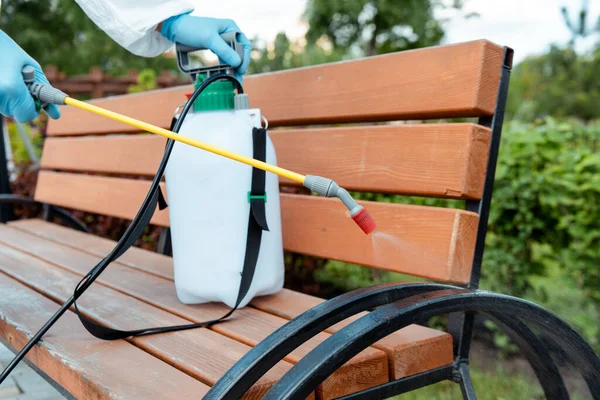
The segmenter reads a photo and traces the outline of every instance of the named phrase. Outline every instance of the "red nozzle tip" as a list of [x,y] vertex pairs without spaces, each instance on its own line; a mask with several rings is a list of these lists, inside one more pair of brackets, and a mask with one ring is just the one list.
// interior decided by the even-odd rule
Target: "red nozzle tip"
[[376,223],[368,211],[364,207],[362,210],[352,217],[352,218],[356,223],[363,231],[367,235],[373,232],[377,227]]

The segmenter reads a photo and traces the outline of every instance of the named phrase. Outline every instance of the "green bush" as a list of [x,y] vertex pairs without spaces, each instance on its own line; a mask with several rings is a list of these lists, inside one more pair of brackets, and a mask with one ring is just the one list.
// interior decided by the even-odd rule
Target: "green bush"
[[490,217],[490,236],[487,243],[485,272],[488,284],[494,286],[490,278],[498,279],[502,284],[511,283],[513,292],[518,295],[524,294],[532,287],[528,277],[559,271],[572,280],[586,295],[591,303],[597,305],[600,300],[600,197],[600,153],[597,144],[600,138],[600,125],[595,124],[561,123],[549,119],[536,125],[512,122],[503,140],[492,209]]
[[[31,161],[26,147],[15,123],[12,122],[7,124],[11,147],[13,152],[13,159],[15,163],[23,163]],[[28,136],[29,136],[38,159],[41,155],[41,151],[43,139],[38,129],[33,129],[30,124],[22,124],[22,126]]]
[[[577,328],[594,346],[599,347],[600,334],[597,322],[600,315],[600,181],[600,124],[560,123],[551,118],[532,124],[512,122],[505,125],[501,147],[483,265],[482,288],[531,299],[558,313]],[[331,261],[317,275],[318,279],[333,282],[347,290],[379,282],[399,279],[398,275],[373,273],[366,269]],[[440,206],[463,207],[462,202],[368,194],[360,194],[362,198],[394,202]]]
[[128,89],[128,93],[137,93],[155,89],[157,86],[157,75],[155,71],[151,69],[144,69],[138,74],[137,81],[137,85],[131,85]]

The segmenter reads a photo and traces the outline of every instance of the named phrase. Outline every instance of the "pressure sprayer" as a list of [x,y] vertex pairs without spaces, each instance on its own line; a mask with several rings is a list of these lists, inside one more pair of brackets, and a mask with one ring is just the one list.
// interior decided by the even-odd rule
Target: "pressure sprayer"
[[[149,190],[140,208],[123,235],[108,255],[86,274],[76,287],[73,294],[20,351],[0,375],[1,384],[22,359],[64,313],[72,307],[87,330],[100,339],[109,340],[211,326],[228,318],[236,309],[245,305],[255,296],[277,292],[283,284],[283,258],[277,175],[298,182],[319,195],[339,198],[349,211],[351,217],[367,235],[377,227],[369,213],[353,199],[349,193],[330,179],[318,176],[299,174],[277,166],[274,148],[262,125],[260,109],[250,109],[248,98],[238,80],[233,77],[233,67],[226,65],[189,69],[189,52],[206,49],[184,47],[177,44],[178,67],[195,79],[195,89],[172,122],[170,131],[72,98],[56,88],[35,81],[33,67],[23,67],[23,78],[40,109],[49,104],[69,105],[169,138],[163,156]],[[160,189],[161,178],[166,173],[177,295],[183,303],[224,302],[232,308],[222,318],[195,324],[124,331],[107,328],[86,318],[79,310],[76,301],[107,267],[135,243],[149,223],[157,207],[163,209],[168,206]],[[235,32],[222,35],[223,39],[243,57]],[[203,267],[211,266],[209,276]],[[239,162],[229,164],[225,158]],[[225,234],[234,236],[223,239]],[[197,152],[194,147],[206,152]]]

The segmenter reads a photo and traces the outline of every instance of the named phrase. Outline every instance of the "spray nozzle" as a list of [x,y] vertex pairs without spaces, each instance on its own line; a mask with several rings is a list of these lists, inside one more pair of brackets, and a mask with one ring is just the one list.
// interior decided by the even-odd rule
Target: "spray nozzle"
[[376,228],[376,223],[370,214],[363,206],[359,205],[345,189],[341,187],[334,181],[330,179],[311,175],[306,175],[304,182],[304,186],[316,193],[326,197],[338,197],[350,212],[350,215],[354,221],[363,231],[367,235],[373,232]]
[[31,66],[26,66],[22,68],[22,77],[29,91],[36,101],[36,105],[43,109],[49,104],[56,104],[61,105],[65,104],[65,100],[68,96],[60,90],[55,88],[50,85],[35,81],[35,69]]

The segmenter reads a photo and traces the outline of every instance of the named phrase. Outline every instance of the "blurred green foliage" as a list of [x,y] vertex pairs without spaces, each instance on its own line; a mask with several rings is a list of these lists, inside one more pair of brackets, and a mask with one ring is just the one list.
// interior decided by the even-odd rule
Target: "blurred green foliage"
[[328,63],[342,60],[347,57],[344,52],[338,49],[327,50],[321,46],[314,44],[309,44],[302,46],[297,42],[292,42],[285,33],[279,33],[276,37],[272,46],[267,46],[263,44],[257,39],[254,40],[254,49],[253,60],[249,68],[249,73],[263,73],[320,64]]
[[150,69],[144,69],[138,74],[137,81],[137,85],[131,85],[128,89],[128,93],[137,93],[149,90],[154,90],[157,86],[157,74],[154,70]]
[[282,32],[277,35],[272,45],[267,46],[255,38],[254,43],[255,50],[249,73],[262,73],[333,62],[352,58],[412,49],[439,44],[444,36],[444,19],[436,18],[435,12],[441,9],[462,9],[463,0],[400,0],[356,0],[352,1],[308,0],[304,17],[309,26],[305,39],[293,42]]
[[[256,40],[250,73],[265,72],[338,61],[343,59],[409,49],[438,44],[444,36],[443,20],[435,17],[435,11],[442,9],[461,9],[463,0],[364,0],[340,1],[308,0],[305,18],[310,26],[305,39],[292,43],[284,33],[279,33],[272,44],[267,46]],[[117,44],[94,24],[73,0],[4,0],[0,15],[0,27],[42,65],[56,65],[60,71],[69,75],[86,74],[92,66],[100,66],[107,75],[122,75],[131,69],[159,71],[165,69],[177,71],[175,59],[163,57],[147,58],[135,56]],[[318,39],[326,39],[324,44]]]
[[578,55],[572,47],[566,47],[552,46],[548,53],[540,56],[530,57],[515,67],[511,79],[507,115],[511,118],[529,121],[548,116],[559,117],[575,117],[585,121],[590,121],[600,117],[600,59],[600,47],[583,55]]
[[[478,399],[486,400],[525,399],[531,400],[544,398],[542,389],[536,381],[530,377],[517,375],[507,372],[500,364],[495,370],[490,371],[475,367],[470,368],[472,379]],[[453,382],[445,381],[433,385],[391,398],[390,400],[419,400],[423,399],[436,400],[459,400],[463,398],[460,387]],[[580,400],[582,397],[575,395],[573,400]],[[487,365],[487,369],[491,368]]]
[[368,56],[402,50],[419,48],[438,44],[444,36],[443,21],[435,17],[435,11],[441,8],[461,8],[463,1],[455,0],[450,2],[431,0],[356,0],[352,1],[338,0],[308,0],[305,16],[308,22],[309,27],[306,37],[308,43],[313,44],[317,43],[320,39],[325,38],[337,49],[354,51],[358,55],[364,55]]
[[514,295],[524,295],[531,287],[528,277],[543,274],[550,268],[559,268],[568,273],[597,305],[600,300],[600,276],[597,269],[600,264],[600,154],[597,149],[600,139],[600,124],[585,124],[574,121],[560,123],[553,119],[547,119],[535,125],[512,121],[503,139],[490,218],[490,231],[486,253],[486,277],[495,277],[488,285],[495,289],[496,281],[510,284]]
[[0,16],[0,27],[9,35],[26,51],[42,65],[55,65],[68,75],[87,74],[91,67],[99,66],[109,75],[121,75],[132,69],[140,70],[146,68],[158,71],[165,69],[176,70],[176,60],[163,57],[145,58],[133,55],[115,42],[91,21],[73,0],[3,0]]
[[561,8],[565,25],[571,34],[571,38],[566,45],[553,44],[545,54],[529,57],[514,68],[511,79],[507,112],[508,118],[531,121],[549,116],[556,118],[578,118],[585,122],[600,118],[600,82],[597,78],[600,73],[600,43],[590,50],[583,53],[575,52],[578,39],[585,39],[600,32],[600,16],[590,25],[589,1],[582,0],[580,9],[572,19],[567,7]]
[[[531,374],[510,370],[498,360],[488,359],[478,361],[471,359],[470,372],[477,398],[483,400],[538,400],[546,398],[540,385]],[[464,400],[459,385],[449,381],[444,381],[436,384],[401,395],[390,398],[390,400]],[[590,398],[585,389],[580,387],[570,387],[569,390],[572,400],[582,400]]]
[[[15,122],[7,123],[10,143],[12,149],[13,161],[18,164],[27,163],[31,161],[24,142],[19,132]],[[21,126],[29,137],[34,148],[36,154],[38,158],[41,157],[41,151],[43,143],[43,138],[38,128],[33,128],[30,124],[22,124]]]
[[[576,121],[562,122],[549,118],[536,123],[510,122],[505,125],[497,170],[482,272],[481,288],[530,299],[548,307],[576,326],[591,344],[600,350],[600,330],[597,322],[600,316],[600,124],[586,124]],[[318,279],[333,283],[347,291],[381,282],[415,280],[415,278],[384,272],[374,272],[368,268],[332,261],[316,273]],[[356,194],[364,199],[397,203],[452,207],[462,207],[463,202],[438,199],[413,198],[380,194]],[[504,337],[496,336],[497,344],[503,347]]]

